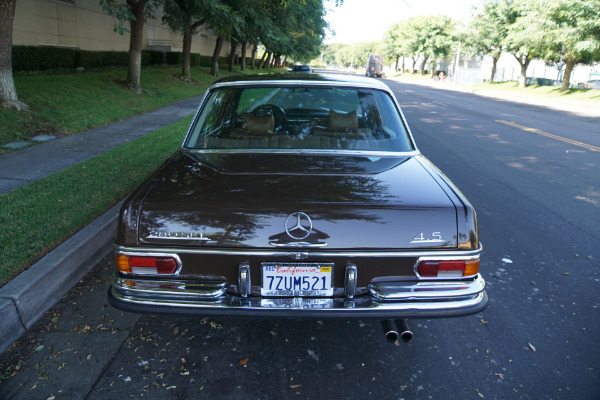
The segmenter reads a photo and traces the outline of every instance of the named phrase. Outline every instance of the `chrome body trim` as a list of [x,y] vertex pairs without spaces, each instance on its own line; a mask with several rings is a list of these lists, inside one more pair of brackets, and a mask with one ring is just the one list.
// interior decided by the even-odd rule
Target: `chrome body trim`
[[433,300],[448,300],[460,298],[469,298],[477,295],[483,291],[485,287],[485,282],[481,275],[477,275],[474,280],[464,281],[447,281],[442,282],[438,281],[396,282],[373,283],[368,285],[369,294],[377,299],[389,301],[416,300],[418,301]]
[[250,265],[247,261],[243,263],[238,266],[238,284],[239,292],[242,297],[248,297],[251,292],[251,286]]
[[270,245],[276,247],[290,247],[294,248],[299,247],[305,248],[306,247],[316,247],[318,248],[327,246],[327,243],[315,242],[303,242],[299,241],[291,242],[280,242],[273,241],[269,242]]
[[326,298],[330,307],[312,308],[310,301],[304,302],[302,298],[298,298],[284,309],[265,305],[262,301],[266,297],[258,296],[243,297],[227,291],[228,285],[224,282],[200,282],[189,280],[158,281],[126,277],[115,274],[108,294],[112,305],[121,309],[137,312],[161,312],[204,315],[235,316],[245,317],[277,315],[283,313],[288,316],[316,316],[331,317],[359,315],[364,317],[386,315],[392,315],[398,317],[442,317],[466,315],[481,311],[487,305],[487,295],[484,290],[485,282],[479,274],[473,281],[446,282],[394,282],[369,285],[369,293],[353,297],[342,297]]
[[356,292],[357,280],[357,266],[354,264],[348,264],[345,271],[344,292],[346,297],[350,299],[354,298]]
[[[159,253],[178,254],[194,254],[248,256],[275,257],[287,257],[294,252],[283,250],[258,249],[252,248],[241,249],[221,248],[189,248],[155,247],[151,248],[129,247],[122,246],[115,244],[114,248],[116,252],[131,255],[138,255],[142,254],[151,255]],[[339,250],[321,251],[307,251],[308,256],[319,257],[337,256],[358,257],[434,257],[437,259],[445,259],[448,257],[458,257],[462,259],[471,257],[476,258],[482,250],[481,243],[479,248],[474,250],[413,250],[399,251],[395,250],[385,251],[380,250],[368,251]]]
[[131,299],[123,301],[152,302],[167,300],[176,302],[202,299],[213,299],[217,300],[225,294],[229,286],[227,282],[221,281],[210,282],[205,280],[201,282],[197,281],[180,279],[170,280],[145,279],[147,275],[134,277],[124,276],[118,273],[113,276],[111,282],[111,286],[114,291],[118,292],[123,299]]
[[205,149],[183,148],[183,151],[192,154],[215,153],[233,153],[256,154],[277,154],[306,155],[349,156],[374,157],[391,157],[395,158],[402,157],[408,157],[420,155],[420,152],[415,150],[407,151],[379,151],[363,150],[315,149]]

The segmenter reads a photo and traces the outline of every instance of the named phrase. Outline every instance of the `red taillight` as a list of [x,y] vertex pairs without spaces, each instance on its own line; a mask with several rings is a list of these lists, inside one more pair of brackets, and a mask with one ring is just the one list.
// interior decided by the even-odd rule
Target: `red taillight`
[[173,257],[141,256],[132,256],[120,254],[116,255],[117,268],[119,271],[138,274],[174,274],[178,266],[177,260]]
[[450,278],[455,277],[472,276],[478,274],[480,259],[475,259],[473,260],[435,260],[421,261],[416,269],[421,277],[446,277]]

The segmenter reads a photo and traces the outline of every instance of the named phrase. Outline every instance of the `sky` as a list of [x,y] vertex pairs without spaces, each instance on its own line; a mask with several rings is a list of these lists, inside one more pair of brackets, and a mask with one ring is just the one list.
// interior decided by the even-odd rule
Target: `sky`
[[462,20],[468,18],[474,5],[480,4],[482,0],[344,0],[343,5],[333,8],[333,1],[326,1],[325,5],[328,10],[326,17],[331,29],[335,31],[335,36],[328,34],[324,43],[354,43],[366,41],[382,41],[384,33],[391,25],[403,19],[420,15],[446,15],[456,20]]

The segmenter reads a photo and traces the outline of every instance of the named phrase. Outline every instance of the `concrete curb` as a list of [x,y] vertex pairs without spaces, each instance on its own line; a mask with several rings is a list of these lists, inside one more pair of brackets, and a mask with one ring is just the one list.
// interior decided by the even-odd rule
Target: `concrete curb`
[[0,289],[0,353],[2,353],[42,316],[45,312],[55,304],[103,257],[109,252],[112,247],[117,227],[118,213],[122,202],[116,205],[75,234]]

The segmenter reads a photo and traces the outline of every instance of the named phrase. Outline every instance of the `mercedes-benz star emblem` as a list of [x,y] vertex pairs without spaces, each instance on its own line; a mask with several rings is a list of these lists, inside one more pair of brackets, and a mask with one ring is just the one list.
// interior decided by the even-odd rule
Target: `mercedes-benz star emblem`
[[288,216],[285,225],[285,229],[288,235],[292,238],[298,240],[304,239],[309,236],[312,231],[313,226],[310,217],[306,214],[302,212],[295,212]]

